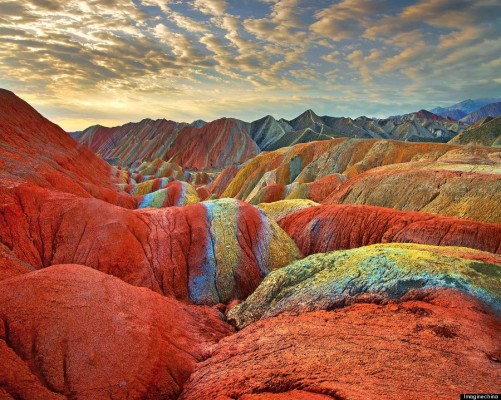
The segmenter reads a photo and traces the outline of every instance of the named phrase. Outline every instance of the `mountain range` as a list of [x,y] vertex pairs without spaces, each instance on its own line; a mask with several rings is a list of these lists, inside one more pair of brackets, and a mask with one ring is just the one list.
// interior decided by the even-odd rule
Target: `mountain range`
[[71,133],[74,138],[87,146],[102,157],[116,164],[131,166],[135,163],[147,160],[162,159],[172,161],[186,168],[210,170],[243,163],[262,151],[270,151],[300,143],[343,137],[368,139],[373,138],[398,140],[416,142],[447,142],[465,129],[468,125],[423,110],[413,113],[381,119],[374,119],[363,116],[354,119],[346,117],[319,116],[311,110],[307,110],[293,120],[277,119],[270,115],[252,122],[247,122],[232,118],[223,118],[207,123],[199,120],[189,124],[161,119],[157,120],[145,119],[137,123],[130,123],[120,126],[109,128],[98,125],[92,126],[82,131]]
[[501,102],[501,98],[482,98],[480,99],[474,99],[476,100],[468,99],[460,102],[447,107],[437,107],[430,110],[433,113],[447,118],[448,117],[452,118],[456,120],[460,120],[464,118],[469,114],[474,112],[490,104],[495,103]]

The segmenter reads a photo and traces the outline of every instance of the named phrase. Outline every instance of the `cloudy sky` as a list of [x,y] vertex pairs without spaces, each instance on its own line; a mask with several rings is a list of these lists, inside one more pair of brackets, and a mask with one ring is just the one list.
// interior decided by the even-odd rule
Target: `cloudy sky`
[[468,98],[501,97],[501,2],[497,0],[133,0],[0,0],[0,86],[14,91],[67,131],[81,129],[93,124],[115,125],[148,117],[190,122],[195,119],[211,120],[223,116],[252,120],[267,114],[290,119],[310,107],[319,114],[354,116],[364,115],[380,117],[453,103]]

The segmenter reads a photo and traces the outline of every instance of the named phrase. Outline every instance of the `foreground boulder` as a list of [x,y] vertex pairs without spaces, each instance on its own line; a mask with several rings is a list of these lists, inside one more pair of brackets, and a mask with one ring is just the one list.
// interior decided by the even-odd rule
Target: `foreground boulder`
[[317,400],[338,399],[417,400],[425,398],[457,400],[460,393],[476,392],[483,393],[497,393],[501,389],[499,384],[501,351],[501,319],[494,315],[479,302],[463,293],[444,289],[430,292],[427,296],[391,304],[357,304],[330,311],[323,310],[294,316],[282,315],[260,321],[221,341],[215,348],[211,357],[199,365],[186,384],[181,400],[210,399],[282,400],[286,399]]
[[[494,253],[501,253],[501,224],[491,224],[440,216],[424,213],[399,211],[386,208],[361,205],[323,205],[315,207],[304,208],[286,215],[278,220],[279,225],[292,237],[304,255],[365,246],[377,243],[406,242],[448,246],[460,246],[473,248]],[[263,209],[273,208],[273,203]],[[275,212],[271,215],[281,215]]]
[[223,337],[231,333],[231,329],[219,318],[216,312],[204,307],[188,306],[141,288],[132,287],[118,279],[86,267],[75,265],[59,265],[0,282],[0,398],[51,399],[73,398],[94,400],[116,398],[148,398],[177,399],[184,383],[197,363],[206,357],[210,348]]

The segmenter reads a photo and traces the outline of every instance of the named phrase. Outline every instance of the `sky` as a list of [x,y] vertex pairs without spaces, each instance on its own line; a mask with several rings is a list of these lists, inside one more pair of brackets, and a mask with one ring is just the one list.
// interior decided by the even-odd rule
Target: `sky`
[[382,117],[452,104],[468,98],[501,97],[501,2],[496,0],[102,0],[0,0],[0,86],[13,91],[50,119],[69,131],[80,130],[97,123],[112,126],[148,118],[165,118],[177,121],[211,120],[225,116],[251,121],[268,114],[290,119],[311,108],[319,115]]

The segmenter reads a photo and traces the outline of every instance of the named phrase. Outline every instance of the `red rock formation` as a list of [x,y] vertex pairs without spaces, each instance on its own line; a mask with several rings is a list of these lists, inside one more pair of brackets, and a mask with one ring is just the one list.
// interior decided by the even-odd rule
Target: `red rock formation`
[[117,158],[121,164],[128,165],[132,164],[138,160],[142,161],[160,159],[166,159],[166,154],[180,130],[188,125],[185,123],[179,123],[162,119],[157,120],[145,119],[137,123],[130,123],[120,126],[109,128],[97,125],[90,127],[83,131],[76,134],[77,140],[87,146],[97,154],[106,159]]
[[118,180],[112,176],[110,166],[102,160],[94,155],[90,150],[78,143],[59,127],[43,117],[28,104],[9,91],[0,89],[0,190],[7,190],[12,187],[28,182],[38,186],[74,194],[81,197],[94,197],[129,208],[134,208],[136,203],[134,199],[127,195],[116,191],[114,187]]
[[259,148],[239,121],[232,119],[223,118],[207,124],[200,128],[192,127],[187,127],[182,130],[174,141],[166,156],[184,167],[200,169],[219,169],[234,164],[241,164],[259,153]]
[[238,166],[233,165],[228,167],[224,168],[214,181],[207,186],[210,192],[214,194],[219,198],[225,190],[231,181],[235,177],[239,170]]
[[365,246],[377,243],[417,243],[435,245],[468,247],[494,253],[501,253],[501,226],[422,213],[398,211],[381,207],[346,205],[324,205],[302,209],[292,213],[278,220],[278,224],[292,237],[304,255]]
[[281,399],[285,398],[314,399],[413,399],[431,398],[457,400],[461,392],[495,393],[499,391],[500,359],[501,355],[500,342],[501,320],[480,303],[464,294],[448,290],[439,290],[424,298],[409,299],[400,303],[383,305],[369,304],[358,304],[335,310],[306,313],[298,316],[282,315],[260,321],[221,341],[215,348],[211,357],[199,365],[186,384],[180,399]]
[[241,121],[229,118],[222,118],[198,127],[166,120],[152,120],[146,119],[138,123],[131,123],[112,128],[94,126],[74,135],[77,139],[105,159],[111,159],[116,158],[121,165],[131,165],[138,161],[168,160],[187,168],[204,169],[219,169],[234,164],[243,163],[259,153],[260,149],[249,135],[247,125]]
[[220,318],[217,312],[205,307],[187,306],[144,289],[131,286],[115,278],[83,266],[73,265],[59,265],[0,282],[0,398],[61,399],[73,398],[94,400],[116,398],[177,399],[183,384],[197,363],[204,359],[213,345],[223,337],[231,333],[231,329]]
[[274,222],[255,207],[232,199],[204,203],[183,207],[173,207],[157,209],[129,210],[94,199],[84,198],[24,185],[11,190],[9,196],[0,196],[0,240],[21,260],[38,269],[49,265],[74,263],[89,266],[116,276],[133,285],[146,287],[163,294],[198,303],[214,304],[244,298],[252,292],[271,269],[280,268],[298,258],[298,252],[293,242]]

